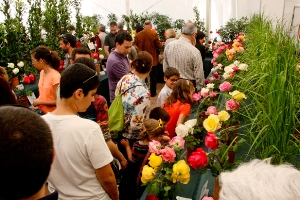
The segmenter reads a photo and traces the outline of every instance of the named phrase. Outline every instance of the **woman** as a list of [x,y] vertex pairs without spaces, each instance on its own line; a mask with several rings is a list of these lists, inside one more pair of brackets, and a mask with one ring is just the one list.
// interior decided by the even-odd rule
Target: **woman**
[[34,67],[40,71],[40,77],[38,86],[39,90],[39,97],[33,101],[33,106],[37,106],[41,112],[41,114],[45,114],[53,111],[56,107],[56,89],[60,82],[60,73],[56,70],[59,68],[60,60],[58,56],[57,52],[51,51],[45,46],[39,46],[32,50],[31,55],[32,63]]
[[[145,82],[146,77],[148,76],[151,70],[153,62],[153,58],[149,53],[145,51],[141,51],[133,61],[131,66],[132,70],[129,74],[122,77],[118,83],[115,91],[116,95],[120,93],[124,93],[122,97],[122,101],[124,109],[124,129],[122,137],[129,140],[131,148],[134,143],[140,139],[140,134],[143,130],[143,123],[150,109],[150,94],[147,86]],[[126,155],[126,150],[123,154]]]
[[165,33],[166,33],[165,38],[166,36],[165,46],[171,42],[176,40],[176,34],[174,30],[172,29],[167,29]]

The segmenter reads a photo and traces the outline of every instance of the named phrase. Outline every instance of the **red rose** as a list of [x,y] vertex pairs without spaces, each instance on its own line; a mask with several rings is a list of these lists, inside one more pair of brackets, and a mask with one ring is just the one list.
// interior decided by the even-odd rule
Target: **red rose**
[[234,70],[235,71],[240,71],[236,66],[231,68]]
[[207,159],[206,152],[201,148],[197,148],[195,152],[192,152],[191,156],[188,159],[188,161],[189,165],[195,169],[196,169],[200,166],[202,168],[203,168],[208,165],[208,161]]
[[96,59],[98,59],[99,56],[97,52],[94,52],[93,54],[93,58]]
[[31,74],[28,76],[31,81],[35,80],[35,78],[33,74]]
[[211,82],[207,79],[203,80],[205,81],[205,85],[209,84]]
[[208,40],[208,44],[211,44],[212,43],[211,40]]
[[214,33],[212,32],[214,31],[210,31],[210,34]]
[[215,33],[220,34],[220,30],[219,30]]
[[217,72],[212,75],[217,79],[219,79],[220,78],[218,73]]
[[159,200],[155,195],[151,194],[147,194],[146,199],[144,200]]
[[23,82],[27,84],[31,83],[30,82],[30,80],[28,76],[26,76],[23,78]]
[[217,139],[214,133],[208,132],[208,136],[206,136],[205,141],[205,146],[207,146],[207,147],[212,149],[215,150],[218,148],[219,144]]
[[230,77],[230,79],[233,79],[235,74],[234,72],[231,72]]
[[76,48],[78,48],[82,46],[80,42],[76,42]]

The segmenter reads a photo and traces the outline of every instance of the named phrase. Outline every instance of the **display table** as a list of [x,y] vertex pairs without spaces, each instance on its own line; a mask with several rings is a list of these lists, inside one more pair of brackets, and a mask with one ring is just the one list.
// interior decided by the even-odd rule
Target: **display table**
[[[106,74],[104,75],[99,76],[100,82],[100,84],[98,88],[97,93],[98,94],[102,95],[107,101],[109,105],[109,96],[108,79],[107,74]],[[38,87],[39,77],[36,77],[36,83],[32,84],[25,84],[23,83],[25,90],[31,90],[33,92],[37,98],[39,95]],[[21,92],[17,91],[16,94],[17,96],[21,95]]]

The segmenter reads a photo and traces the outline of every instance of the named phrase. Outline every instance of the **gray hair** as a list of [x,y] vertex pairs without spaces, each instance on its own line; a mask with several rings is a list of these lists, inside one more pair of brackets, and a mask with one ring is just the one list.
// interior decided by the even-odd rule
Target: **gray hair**
[[187,22],[184,26],[181,33],[185,35],[191,35],[195,33],[197,33],[197,27],[194,23],[190,22]]
[[267,158],[269,159],[261,160],[255,159],[248,163],[245,163],[239,166],[238,168],[231,172],[225,172],[221,173],[219,181],[221,186],[220,196],[219,200],[272,200],[279,200],[283,199],[290,200],[300,199],[300,172],[291,165],[287,164],[283,164],[276,166],[270,164],[272,158]]
[[121,30],[123,30],[124,25],[122,24],[124,23],[120,22],[117,24],[117,28]]
[[99,30],[102,32],[105,32],[106,27],[104,26],[106,25],[100,24]]

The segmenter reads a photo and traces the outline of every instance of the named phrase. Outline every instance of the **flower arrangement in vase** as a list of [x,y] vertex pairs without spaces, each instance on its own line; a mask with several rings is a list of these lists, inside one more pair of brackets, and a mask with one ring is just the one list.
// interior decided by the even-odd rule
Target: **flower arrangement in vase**
[[174,192],[180,187],[175,183],[180,182],[186,185],[190,180],[190,168],[186,162],[180,157],[184,148],[184,139],[176,135],[168,144],[164,146],[159,142],[154,140],[149,143],[149,150],[151,154],[149,158],[149,163],[143,167],[141,180],[143,185],[147,185],[148,198],[155,196],[160,200],[167,199],[165,200],[174,199]]

